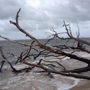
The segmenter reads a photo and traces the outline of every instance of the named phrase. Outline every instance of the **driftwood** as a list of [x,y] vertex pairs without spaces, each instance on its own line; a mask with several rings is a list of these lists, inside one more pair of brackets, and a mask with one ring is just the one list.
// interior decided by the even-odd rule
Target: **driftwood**
[[[19,31],[23,33],[27,36],[32,40],[32,43],[31,44],[27,44],[19,42],[14,41],[0,35],[0,37],[5,39],[11,42],[15,43],[29,47],[29,49],[23,52],[22,51],[19,57],[17,57],[17,59],[16,63],[21,62],[25,64],[29,65],[29,67],[22,70],[16,70],[13,66],[7,59],[4,55],[2,49],[1,51],[2,57],[8,62],[11,67],[14,73],[15,72],[19,72],[17,73],[24,71],[30,71],[35,67],[40,68],[44,71],[40,71],[40,73],[43,72],[47,72],[50,76],[52,72],[53,73],[62,75],[67,76],[71,76],[76,78],[89,79],[90,81],[90,77],[89,76],[85,76],[78,73],[80,73],[90,71],[90,59],[89,59],[82,57],[79,56],[74,54],[77,50],[86,52],[90,54],[90,51],[86,49],[87,48],[83,47],[83,45],[87,45],[90,46],[90,42],[85,41],[79,38],[80,34],[80,33],[79,29],[78,32],[77,37],[75,37],[73,36],[71,31],[69,23],[68,25],[67,25],[64,20],[64,25],[63,25],[65,28],[66,32],[58,33],[53,29],[50,30],[55,33],[50,36],[49,35],[49,39],[48,39],[45,44],[42,44],[40,41],[30,34],[23,29],[21,27],[19,24],[18,20],[19,16],[19,11],[20,13],[21,9],[19,9],[16,15],[16,20],[15,22],[10,20],[10,24],[12,24],[16,26]],[[28,57],[29,60],[32,56],[34,60],[38,58],[39,57],[41,56],[46,57],[52,56],[54,57],[63,56],[63,58],[66,57],[70,57],[72,59],[80,61],[85,63],[88,65],[85,67],[72,70],[67,70],[64,65],[63,65],[56,61],[54,62],[50,61],[46,63],[47,62],[41,59],[37,61],[39,62],[35,63],[31,63],[26,61]],[[61,40],[65,40],[67,44],[71,39],[74,40],[74,44],[73,42],[72,46],[62,45],[55,46],[57,45],[49,46],[47,45],[51,40],[56,39],[56,38]],[[60,37],[59,34],[63,34],[64,33],[68,35],[68,37],[66,38]],[[64,48],[65,49],[69,49],[73,51],[71,52],[67,52],[69,53],[65,52]],[[59,68],[59,66],[64,69],[58,71],[57,68]],[[36,54],[32,54],[31,51],[32,50],[33,50],[37,53]],[[73,46],[77,41],[77,46],[75,46],[77,47]],[[1,65],[1,69],[0,70],[1,70],[4,63],[4,61]],[[40,50],[36,48],[35,47],[41,48],[40,49]],[[13,54],[9,53],[13,56],[15,55]],[[52,37],[51,39],[50,37],[52,36]]]

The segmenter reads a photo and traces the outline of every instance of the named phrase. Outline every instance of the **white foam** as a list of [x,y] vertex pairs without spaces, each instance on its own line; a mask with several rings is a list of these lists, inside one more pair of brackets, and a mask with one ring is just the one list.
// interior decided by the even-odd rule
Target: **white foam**
[[68,90],[72,88],[78,84],[80,80],[78,79],[77,79],[70,77],[66,77],[67,79],[70,78],[68,79],[74,80],[74,84],[70,85],[72,84],[66,83],[68,84],[63,84],[60,86],[59,82],[57,85],[57,90]]
[[80,83],[80,79],[78,79],[70,77],[70,79],[74,80],[74,84],[69,86],[67,89],[67,90],[70,89],[75,86],[78,85],[79,81]]
[[[23,85],[23,87],[20,89],[24,90],[22,88],[28,86],[29,88],[28,84],[31,84],[29,83],[33,81],[38,83],[39,83],[39,82],[46,85],[48,87],[47,85],[55,86],[57,90],[68,90],[73,87],[77,85],[80,80],[78,79],[76,79],[71,77],[67,77],[59,76],[63,79],[60,80],[56,79],[50,79],[49,81],[47,77],[43,77],[41,80],[39,76],[39,78],[34,78],[34,76],[30,74],[30,75],[27,76],[27,75],[28,74],[24,75],[21,74],[20,76],[16,76],[2,81],[0,81],[0,86],[2,86],[2,89],[6,90],[10,90],[8,89],[12,90],[9,88],[17,88],[15,87],[19,88],[17,87]],[[34,84],[36,87],[39,87],[39,90],[45,90],[44,86],[43,88],[42,85],[40,86],[38,86]],[[71,84],[68,80],[67,82],[67,78],[69,81],[69,79],[73,81],[73,84]],[[33,90],[35,90],[34,86],[32,89]],[[17,90],[19,90],[18,88]],[[24,82],[24,85],[23,84]]]

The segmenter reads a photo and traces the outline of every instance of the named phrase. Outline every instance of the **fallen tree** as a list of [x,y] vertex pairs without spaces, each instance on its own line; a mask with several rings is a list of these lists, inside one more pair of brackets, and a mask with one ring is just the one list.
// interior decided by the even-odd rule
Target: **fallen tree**
[[[4,55],[2,49],[0,50],[1,52],[1,54],[5,61],[7,61],[11,67],[13,71],[13,72],[18,73],[24,71],[30,71],[34,68],[36,67],[42,69],[42,71],[38,71],[36,72],[41,73],[45,72],[49,75],[52,76],[51,74],[53,73],[62,75],[66,76],[70,76],[78,78],[89,79],[90,81],[90,77],[88,76],[86,76],[78,73],[80,73],[90,71],[90,59],[79,56],[73,53],[80,51],[86,52],[90,54],[90,51],[82,45],[86,45],[90,46],[90,42],[88,42],[79,38],[80,34],[79,28],[78,30],[77,37],[75,37],[73,36],[71,31],[69,23],[68,25],[67,25],[64,20],[64,25],[63,25],[65,28],[66,32],[57,33],[52,27],[51,31],[55,33],[51,35],[52,37],[51,39],[49,35],[49,39],[47,39],[47,41],[43,44],[37,39],[33,36],[23,29],[21,27],[19,24],[18,20],[19,16],[19,13],[21,9],[19,9],[16,15],[16,20],[15,22],[10,20],[10,23],[16,26],[19,31],[23,33],[32,40],[32,43],[30,44],[28,44],[12,40],[9,39],[0,35],[0,37],[5,39],[11,42],[15,43],[29,47],[29,49],[23,52],[22,51],[19,57],[16,57],[14,54],[10,53],[9,54],[16,58],[17,58],[16,65],[19,62],[21,62],[28,65],[30,67],[26,68],[22,69],[23,70],[18,70],[13,67],[13,66],[7,59]],[[63,56],[63,58],[68,57],[73,60],[73,59],[76,60],[86,63],[87,65],[86,67],[78,68],[71,70],[69,70],[63,65],[59,62],[57,61],[46,61],[42,59],[38,60],[38,62],[36,63],[27,62],[27,59],[30,59],[30,57],[33,57],[34,61],[35,60],[39,57],[41,56],[46,57],[54,56],[53,57]],[[72,43],[72,46],[62,45],[58,45],[48,46],[48,43],[52,40],[57,38],[61,40],[65,40],[67,44],[71,39],[74,40],[74,43]],[[68,35],[68,38],[64,38],[59,36],[59,34],[62,34],[65,33]],[[32,54],[31,52],[33,49],[36,53],[37,54]],[[1,65],[1,69],[0,69],[1,71],[3,64],[4,66],[4,60]],[[70,52],[66,52],[65,50],[67,49],[71,51]],[[74,45],[76,41],[77,43],[77,44],[75,47]],[[61,57],[60,59],[62,59]],[[36,48],[37,47],[39,48]],[[60,69],[61,68],[63,69]],[[59,69],[61,70],[58,70]]]

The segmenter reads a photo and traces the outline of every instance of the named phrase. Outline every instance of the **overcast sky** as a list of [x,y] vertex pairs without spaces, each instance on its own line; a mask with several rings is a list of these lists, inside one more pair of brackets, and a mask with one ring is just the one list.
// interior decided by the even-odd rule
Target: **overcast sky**
[[62,28],[63,24],[63,20],[67,21],[66,22],[66,23],[70,23],[73,34],[75,35],[78,30],[77,27],[77,23],[78,23],[81,34],[80,36],[83,37],[90,37],[90,0],[0,0],[0,35],[7,37],[11,39],[27,39],[24,34],[19,31],[15,26],[9,23],[9,20],[15,20],[15,15],[19,8],[21,8],[21,10],[19,20],[20,26],[31,34],[37,38],[46,38],[49,34],[45,33],[48,32],[50,32],[50,28],[54,27],[53,28],[58,32],[60,32],[64,31],[64,28]]

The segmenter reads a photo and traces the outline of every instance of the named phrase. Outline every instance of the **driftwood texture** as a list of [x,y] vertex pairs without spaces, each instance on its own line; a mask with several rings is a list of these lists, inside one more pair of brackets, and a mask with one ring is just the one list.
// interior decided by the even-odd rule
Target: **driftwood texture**
[[[26,68],[22,70],[16,70],[13,66],[7,59],[4,55],[2,49],[0,50],[1,52],[1,54],[5,61],[7,61],[11,67],[13,71],[14,72],[18,73],[24,71],[30,71],[35,67],[40,68],[44,71],[38,71],[39,73],[43,72],[47,72],[49,76],[50,74],[50,77],[52,73],[58,74],[66,76],[71,76],[77,78],[86,79],[90,79],[90,77],[88,76],[82,75],[78,73],[90,71],[90,59],[85,58],[83,57],[79,57],[79,56],[74,54],[77,50],[86,52],[90,54],[90,51],[86,49],[87,48],[83,47],[83,45],[87,45],[90,46],[90,42],[85,41],[80,39],[79,36],[80,36],[80,32],[78,28],[77,38],[73,36],[71,31],[69,23],[68,26],[63,20],[64,24],[63,26],[65,27],[66,32],[58,33],[52,28],[51,31],[55,33],[51,35],[52,37],[51,39],[49,35],[49,38],[44,45],[40,41],[30,34],[23,29],[21,27],[19,24],[18,20],[19,16],[19,11],[20,13],[21,9],[19,9],[16,15],[16,19],[15,22],[10,20],[10,24],[12,24],[17,27],[18,30],[23,33],[27,36],[32,40],[32,43],[30,45],[28,44],[23,43],[14,41],[0,35],[0,37],[5,39],[11,42],[15,43],[29,47],[29,49],[23,52],[22,51],[19,57],[17,57],[17,59],[16,63],[21,62],[25,64],[29,65],[29,68]],[[26,61],[28,57],[29,60],[31,56],[32,56],[34,60],[41,56],[46,57],[52,56],[54,57],[63,56],[63,58],[66,57],[70,57],[72,59],[80,61],[85,63],[88,65],[85,67],[72,70],[67,70],[63,65],[56,61],[49,61],[46,63],[44,62],[47,62],[41,59],[36,63],[34,64],[31,63]],[[56,38],[58,39],[65,40],[67,44],[71,39],[74,40],[74,43],[73,42],[72,46],[62,45],[63,46],[59,45],[57,46],[53,45],[52,47],[47,45],[51,40],[56,39]],[[62,34],[65,33],[68,35],[68,38],[64,38],[59,36],[59,34]],[[68,52],[68,53],[64,51],[64,49],[68,49],[72,50],[72,52]],[[64,69],[60,71],[59,71],[55,68],[59,68],[58,66],[62,67]],[[35,54],[31,54],[31,50],[33,50],[38,53]],[[74,44],[76,41],[77,43],[77,47],[73,46]],[[0,71],[1,69],[2,71],[2,67],[4,64],[4,62],[2,62],[1,67]],[[39,49],[41,50],[36,49],[35,47],[41,48]],[[13,57],[14,57],[14,54],[10,53]]]

